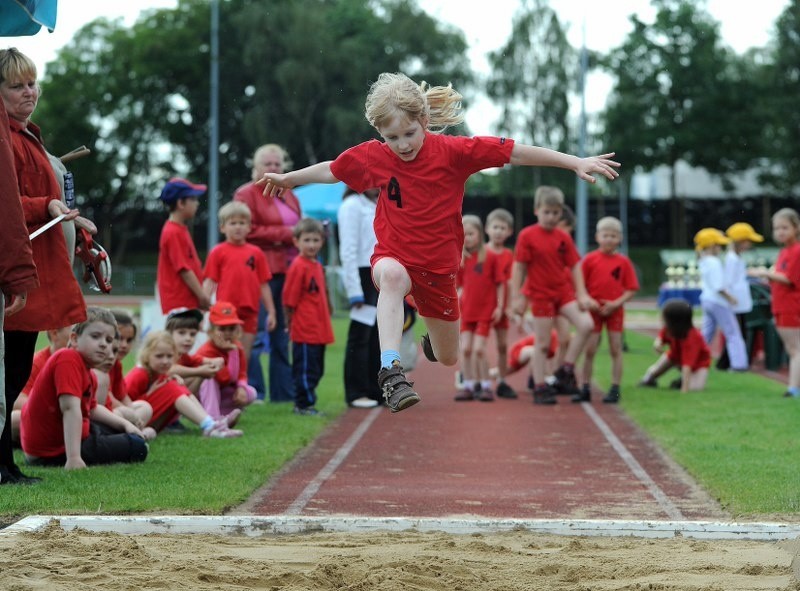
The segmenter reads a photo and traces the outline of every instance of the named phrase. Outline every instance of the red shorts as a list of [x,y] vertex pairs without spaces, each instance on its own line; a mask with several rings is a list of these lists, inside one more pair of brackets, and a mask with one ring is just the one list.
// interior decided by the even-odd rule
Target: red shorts
[[508,330],[510,325],[508,316],[504,313],[498,321],[491,326],[495,330]]
[[601,332],[604,324],[609,332],[622,332],[624,325],[624,308],[620,307],[613,313],[609,316],[604,317],[593,311],[590,313],[594,322],[594,327],[593,332],[597,333]]
[[796,313],[777,313],[773,314],[774,322],[777,328],[800,328],[800,313]]
[[474,333],[476,335],[485,337],[488,336],[492,325],[490,320],[486,321],[467,322],[462,319],[460,330],[461,333],[468,332]]
[[250,334],[256,334],[258,331],[258,310],[253,310],[246,308],[237,308],[237,315],[243,322],[242,328],[243,332]]
[[138,398],[138,400],[143,400],[149,403],[153,410],[152,417],[148,425],[156,423],[161,417],[166,415],[169,418],[163,423],[164,427],[170,423],[180,415],[174,406],[178,398],[187,395],[191,395],[191,393],[184,385],[180,384],[174,380],[169,380],[162,386],[158,388],[149,395]]
[[539,297],[536,293],[529,297],[531,306],[531,311],[534,317],[546,317],[555,318],[562,307],[568,304],[576,299],[574,288],[571,284],[565,284],[556,295],[549,297]]
[[410,294],[413,298],[417,309],[421,316],[449,321],[457,321],[460,317],[455,274],[437,274],[410,268],[406,268],[412,283]]

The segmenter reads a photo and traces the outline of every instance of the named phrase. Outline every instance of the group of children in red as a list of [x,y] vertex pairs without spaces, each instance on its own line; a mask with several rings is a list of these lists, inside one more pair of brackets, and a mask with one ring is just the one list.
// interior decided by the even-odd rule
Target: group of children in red
[[[462,312],[461,327],[462,373],[463,381],[455,397],[457,401],[473,400],[492,401],[494,397],[486,350],[487,336],[495,329],[498,352],[498,379],[496,393],[500,398],[516,398],[516,394],[504,379],[507,375],[524,367],[530,367],[535,404],[555,404],[557,393],[571,394],[574,402],[590,401],[594,357],[605,325],[612,359],[612,384],[603,401],[613,404],[619,400],[622,369],[622,333],[624,321],[623,306],[640,288],[630,259],[617,251],[622,237],[622,225],[616,218],[606,217],[598,222],[596,236],[599,248],[580,259],[570,234],[574,221],[560,189],[545,186],[536,191],[534,206],[538,222],[520,232],[513,252],[503,245],[513,232],[513,218],[507,210],[497,209],[488,215],[485,227],[477,216],[464,215],[464,257],[458,276]],[[514,343],[507,353],[508,317],[514,317],[520,322],[529,308],[532,314],[532,334]],[[582,352],[585,360],[580,377],[576,376],[575,362]],[[555,372],[548,369],[548,360],[555,364]],[[483,241],[484,230],[489,238],[488,244]]]

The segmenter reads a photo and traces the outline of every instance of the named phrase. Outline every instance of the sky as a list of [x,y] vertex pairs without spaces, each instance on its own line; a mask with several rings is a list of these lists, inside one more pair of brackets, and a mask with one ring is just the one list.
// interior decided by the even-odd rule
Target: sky
[[[605,3],[594,0],[551,0],[551,4],[567,27],[569,41],[575,47],[580,47],[585,39],[587,49],[604,52],[621,44],[630,31],[629,15],[636,14],[645,22],[652,21],[655,13],[648,0],[615,0]],[[57,49],[69,42],[80,27],[98,17],[123,18],[126,24],[132,24],[142,10],[176,6],[176,0],[59,0],[59,12],[55,32],[50,34],[44,30],[33,37],[7,38],[0,40],[0,47],[15,46],[32,58],[43,71],[45,62],[54,59]],[[501,47],[510,35],[512,18],[520,4],[519,0],[493,0],[489,3],[467,2],[463,0],[420,0],[419,4],[435,18],[463,29],[470,48],[469,53],[473,69],[484,76],[488,71],[487,53]],[[706,6],[710,14],[720,22],[723,41],[740,54],[751,47],[765,45],[778,16],[789,4],[789,0],[759,0],[755,2],[733,2],[729,0],[706,0]],[[492,134],[499,113],[485,97],[478,97],[467,110],[467,122],[473,134]],[[591,113],[602,109],[611,86],[610,78],[602,74],[592,74],[586,80],[586,109]],[[437,85],[447,81],[428,81]]]

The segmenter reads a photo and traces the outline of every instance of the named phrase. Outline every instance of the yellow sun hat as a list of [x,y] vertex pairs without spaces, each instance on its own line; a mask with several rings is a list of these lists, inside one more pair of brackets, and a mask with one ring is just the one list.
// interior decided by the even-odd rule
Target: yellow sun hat
[[764,237],[756,232],[750,224],[742,222],[731,225],[726,231],[727,237],[734,241],[741,241],[762,242],[764,241]]
[[697,232],[697,233],[694,237],[695,249],[699,251],[715,245],[727,245],[731,241],[721,231],[715,228],[703,228]]

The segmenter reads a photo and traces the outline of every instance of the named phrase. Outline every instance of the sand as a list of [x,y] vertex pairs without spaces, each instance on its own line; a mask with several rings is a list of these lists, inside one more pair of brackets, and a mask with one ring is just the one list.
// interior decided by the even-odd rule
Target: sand
[[94,533],[78,529],[67,532],[54,523],[37,532],[0,537],[0,590],[105,590],[174,589],[197,590],[343,590],[360,591],[431,590],[435,591],[512,590],[704,590],[727,591],[754,590],[800,590],[793,564],[800,548],[799,542],[711,541],[682,538],[659,539],[555,536],[520,532],[462,535],[411,532],[355,534],[327,533],[254,537],[234,536]]

